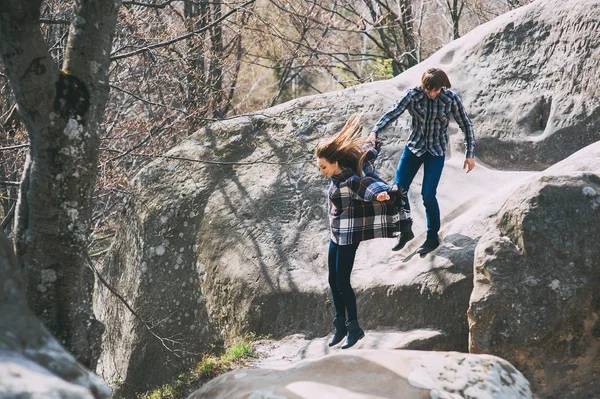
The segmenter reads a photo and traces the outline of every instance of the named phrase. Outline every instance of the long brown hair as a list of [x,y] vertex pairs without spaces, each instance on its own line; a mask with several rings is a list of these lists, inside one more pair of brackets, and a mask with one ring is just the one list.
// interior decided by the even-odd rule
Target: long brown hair
[[369,141],[369,138],[360,136],[363,127],[360,114],[354,114],[348,120],[342,129],[334,136],[319,144],[316,149],[315,154],[317,158],[323,158],[332,163],[338,162],[339,166],[344,169],[350,169],[359,176],[363,177],[363,165],[366,152],[364,147]]

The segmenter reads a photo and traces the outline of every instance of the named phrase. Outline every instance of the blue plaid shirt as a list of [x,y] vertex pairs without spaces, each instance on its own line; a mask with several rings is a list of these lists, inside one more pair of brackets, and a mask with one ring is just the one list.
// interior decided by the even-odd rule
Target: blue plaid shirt
[[467,158],[474,158],[475,139],[471,121],[466,112],[459,96],[451,90],[443,89],[432,101],[419,86],[411,89],[387,112],[382,116],[373,129],[376,135],[390,123],[395,120],[407,109],[412,118],[412,130],[407,143],[408,148],[416,155],[421,157],[426,151],[435,156],[443,156],[447,148],[448,140],[447,128],[452,115],[463,132],[466,154]]

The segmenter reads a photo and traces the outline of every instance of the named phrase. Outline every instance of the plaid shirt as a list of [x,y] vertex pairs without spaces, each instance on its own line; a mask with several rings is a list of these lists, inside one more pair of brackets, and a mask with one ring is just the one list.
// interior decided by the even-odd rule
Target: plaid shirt
[[328,206],[330,225],[331,239],[339,245],[351,245],[370,239],[392,237],[397,230],[396,222],[400,219],[399,210],[393,197],[388,201],[378,202],[375,197],[382,192],[389,192],[392,188],[378,176],[374,168],[374,162],[377,156],[377,149],[370,147],[363,167],[364,177],[360,178],[351,169],[344,169],[341,174],[335,175],[331,178],[331,183],[328,194]]
[[396,119],[407,109],[412,117],[412,130],[407,143],[408,148],[416,155],[420,156],[428,151],[435,156],[443,156],[447,148],[448,140],[447,130],[451,114],[463,132],[467,158],[474,158],[475,140],[471,122],[458,95],[450,90],[442,89],[434,100],[429,99],[423,90],[419,86],[411,89],[395,104],[393,108],[382,116],[373,129],[376,135],[390,123]]

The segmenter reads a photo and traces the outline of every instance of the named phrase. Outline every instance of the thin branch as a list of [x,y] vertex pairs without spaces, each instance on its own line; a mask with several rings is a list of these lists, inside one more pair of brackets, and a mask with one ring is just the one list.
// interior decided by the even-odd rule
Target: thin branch
[[120,91],[133,97],[138,100],[143,102],[149,104],[174,110],[182,113],[188,116],[188,112],[184,110],[166,105],[158,103],[142,98],[131,92],[119,87],[112,84],[108,85],[114,89]]
[[19,149],[29,147],[29,143],[27,143],[25,144],[18,145],[7,147],[0,147],[0,151],[10,151]]
[[167,46],[196,35],[210,29],[241,9],[242,9],[255,2],[255,0],[251,0],[238,7],[233,9],[221,17],[210,24],[200,29],[190,33],[182,35],[172,39],[147,46],[131,52],[122,54],[116,55],[111,56],[111,61],[113,61],[133,56],[153,49]]
[[91,258],[87,255],[88,265],[96,275],[101,283],[114,295],[121,301],[124,305],[146,328],[153,336],[159,340],[165,349],[166,349],[174,355],[178,357],[182,356],[177,352],[186,353],[192,353],[185,351],[175,350],[169,347],[166,343],[175,344],[181,344],[180,342],[159,336],[158,334],[154,332],[154,328],[149,322],[145,321],[119,293],[104,279],[95,266]]
[[155,8],[162,9],[166,7],[172,3],[176,1],[182,1],[180,0],[168,0],[164,2],[159,4],[152,4],[143,2],[131,1],[123,1],[122,3],[123,5],[132,6],[141,6],[151,8]]
[[14,215],[15,211],[16,204],[13,204],[11,208],[4,218],[0,224],[0,231],[3,231],[8,225],[12,219]]
[[0,180],[0,185],[7,186],[20,186],[20,183],[18,182],[10,181]]
[[[248,165],[263,164],[282,165],[301,164],[313,162],[313,159],[295,160],[283,162],[258,160],[242,162],[227,161],[223,161],[201,160],[178,156],[145,154],[135,153],[130,153],[126,155],[132,156],[156,159],[169,159],[189,162],[210,164],[215,165]],[[101,150],[122,154],[125,153],[118,150],[107,148],[101,148]]]
[[3,126],[6,126],[11,119],[13,119],[15,114],[18,113],[17,106],[15,103],[8,112],[2,115],[2,118],[6,117],[4,121],[2,123]]
[[121,154],[107,160],[107,162],[111,162],[126,156],[143,145],[145,143],[151,138],[153,134],[163,129],[166,124],[168,120],[166,117],[159,126],[151,128],[149,133],[147,134],[145,138],[132,147]]
[[49,25],[70,25],[71,22],[67,20],[61,20],[45,19],[43,18],[38,21],[41,23]]

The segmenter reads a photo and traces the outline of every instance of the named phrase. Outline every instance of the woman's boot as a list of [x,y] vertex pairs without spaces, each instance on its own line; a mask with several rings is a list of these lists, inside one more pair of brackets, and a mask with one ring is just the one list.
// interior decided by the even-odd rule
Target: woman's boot
[[361,339],[365,336],[364,332],[360,327],[357,320],[353,320],[347,323],[346,322],[347,333],[347,337],[346,342],[342,345],[341,349],[346,349],[351,347],[357,343]]
[[338,317],[333,320],[334,329],[334,333],[333,337],[329,343],[329,347],[336,345],[345,337],[347,333],[347,329],[345,323],[345,319],[342,317]]

